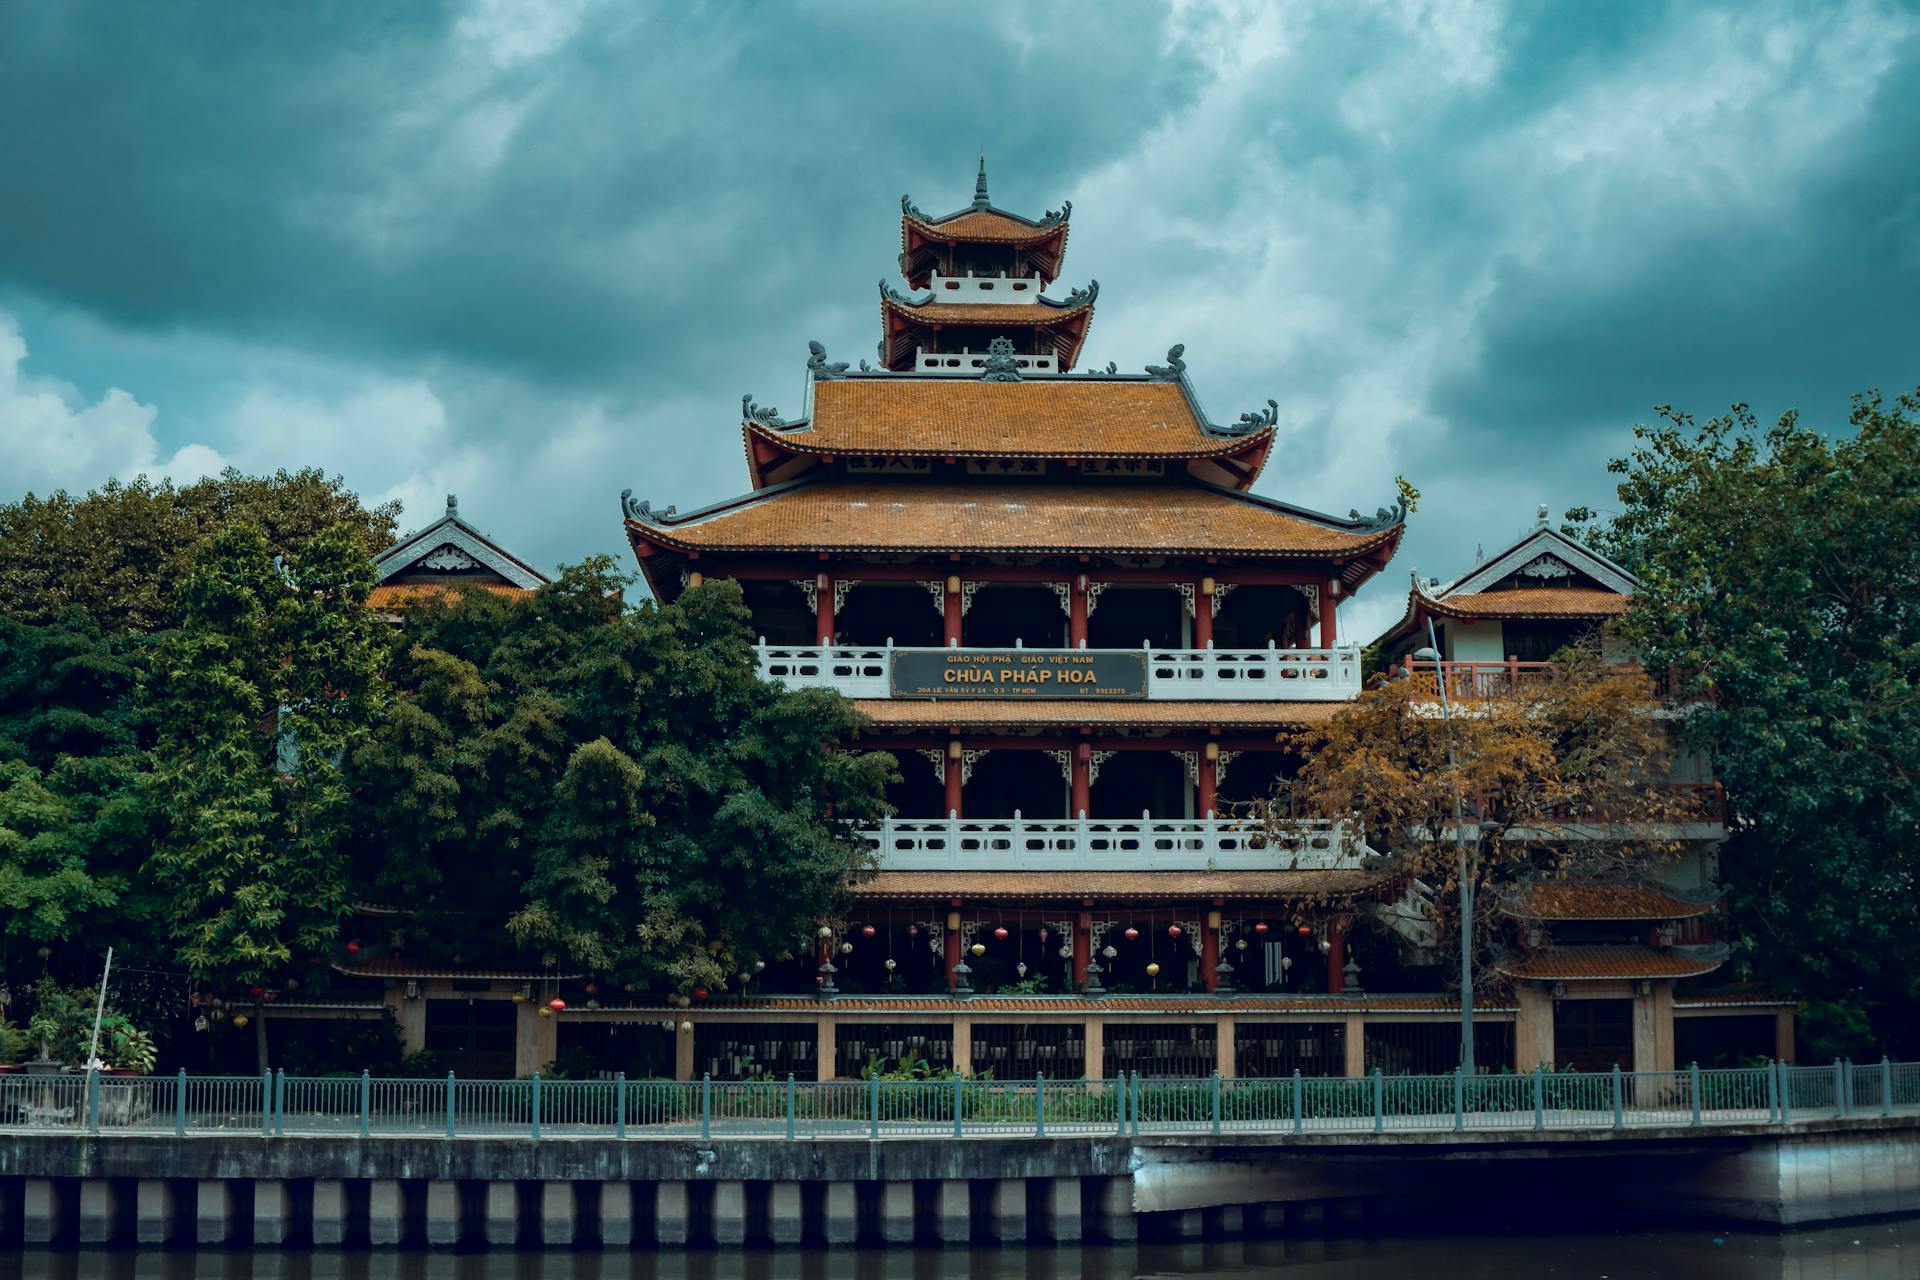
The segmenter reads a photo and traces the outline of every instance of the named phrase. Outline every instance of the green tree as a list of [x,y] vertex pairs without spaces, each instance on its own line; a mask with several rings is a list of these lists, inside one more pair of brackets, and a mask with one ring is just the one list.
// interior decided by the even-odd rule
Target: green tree
[[1920,526],[1920,393],[1887,402],[1876,394],[1855,398],[1848,433],[1830,436],[1808,429],[1791,412],[1764,430],[1744,405],[1704,424],[1662,406],[1658,425],[1637,428],[1633,454],[1618,461],[1620,514],[1586,535],[1640,576],[1644,585],[1623,632],[1657,673],[1670,673],[1694,699],[1686,730],[1709,754],[1727,789],[1731,832],[1720,863],[1747,964],[1756,975],[1810,1000],[1811,1031],[1830,1030],[1829,1051],[1915,1051],[1914,985],[1920,970],[1920,898],[1916,898],[1916,825],[1920,818]]
[[405,650],[394,671],[402,695],[351,762],[355,790],[363,799],[355,845],[359,866],[375,896],[406,903],[424,935],[412,944],[465,954],[496,947],[504,925],[525,949],[635,985],[722,988],[758,960],[804,949],[819,923],[840,913],[868,857],[850,829],[880,812],[891,757],[847,751],[860,722],[848,703],[828,693],[786,693],[757,679],[747,618],[735,583],[709,583],[670,605],[622,606],[623,577],[601,556],[571,568],[528,600],[476,593],[413,611],[403,625]]
[[364,607],[373,574],[359,530],[338,524],[314,536],[297,558],[275,559],[261,534],[235,525],[215,536],[196,559],[181,593],[182,627],[160,639],[148,679],[157,735],[152,790],[163,821],[151,866],[169,901],[177,958],[201,982],[264,982],[290,961],[295,949],[318,951],[330,945],[348,905],[343,839],[350,808],[342,757],[367,737],[384,695],[383,670],[390,640],[379,617]]
[[61,624],[78,612],[108,634],[148,632],[174,627],[180,620],[179,594],[198,548],[221,529],[237,523],[258,531],[272,554],[296,559],[323,530],[343,524],[351,528],[364,558],[372,556],[394,541],[398,503],[368,509],[336,478],[312,469],[255,477],[231,470],[183,487],[139,477],[126,483],[115,480],[80,498],[61,492],[0,505],[0,615],[38,625]]

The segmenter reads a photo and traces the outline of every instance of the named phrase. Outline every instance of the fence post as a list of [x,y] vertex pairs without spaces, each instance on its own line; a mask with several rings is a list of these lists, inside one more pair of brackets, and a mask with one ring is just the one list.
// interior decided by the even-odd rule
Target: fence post
[[445,1126],[446,1136],[450,1139],[456,1136],[456,1080],[454,1072],[450,1070],[447,1075],[445,1101]]
[[1127,1106],[1126,1075],[1124,1070],[1116,1073],[1115,1084],[1117,1124],[1117,1133],[1121,1136],[1125,1136],[1127,1124]]
[[531,1078],[530,1121],[530,1129],[531,1139],[537,1142],[541,1136],[542,1102],[542,1075],[536,1071]]
[[796,1085],[794,1073],[789,1072],[786,1083],[785,1111],[786,1129],[786,1136],[790,1141],[796,1137],[795,1122]]
[[1036,1073],[1036,1137],[1045,1138],[1045,1080],[1044,1073]]
[[1464,1073],[1462,1067],[1456,1066],[1453,1073],[1454,1128],[1456,1132],[1463,1130],[1465,1109],[1464,1102]]
[[1768,1115],[1769,1124],[1778,1120],[1778,1093],[1774,1062],[1770,1059],[1765,1068]]
[[1384,1109],[1384,1081],[1381,1069],[1376,1067],[1372,1074],[1372,1080],[1374,1132],[1377,1134],[1383,1131]]
[[1833,1087],[1837,1117],[1844,1118],[1847,1114],[1847,1097],[1842,1087],[1845,1082],[1842,1059],[1835,1058],[1832,1065],[1833,1081]]
[[1534,1128],[1541,1131],[1544,1127],[1544,1064],[1537,1062],[1533,1072],[1532,1091],[1534,1110]]
[[703,1140],[711,1138],[711,1118],[712,1084],[710,1073],[703,1073],[701,1091],[701,1128]]
[[275,1111],[274,1132],[277,1137],[284,1134],[285,1105],[286,1101],[286,1081],[284,1067],[275,1072]]
[[1301,1071],[1297,1068],[1293,1071],[1292,1082],[1292,1101],[1293,1133],[1300,1134],[1303,1129],[1303,1083]]
[[1141,1083],[1137,1069],[1131,1075],[1131,1098],[1129,1108],[1132,1132],[1135,1137],[1140,1136],[1141,1108]]
[[1784,1125],[1790,1121],[1791,1089],[1791,1078],[1787,1064],[1783,1061],[1775,1064],[1779,1074],[1780,1122]]
[[273,1111],[272,1082],[272,1073],[270,1069],[262,1070],[261,1085],[261,1111],[262,1115],[261,1132],[263,1137],[271,1136]]
[[176,1075],[176,1105],[175,1110],[176,1136],[184,1136],[186,1129],[187,1099],[188,1082],[185,1069],[181,1067]]
[[963,1093],[965,1081],[962,1074],[955,1072],[953,1079],[952,1105],[954,1136],[959,1139],[963,1134]]
[[99,1126],[99,1095],[98,1072],[89,1064],[86,1076],[86,1098],[87,1128],[90,1133],[97,1133]]
[[1698,1127],[1702,1122],[1701,1077],[1701,1071],[1698,1063],[1695,1061],[1690,1064],[1689,1070],[1692,1111],[1692,1124]]
[[368,1136],[370,1124],[370,1071],[363,1069],[359,1084],[359,1135],[363,1138]]
[[1613,1127],[1620,1128],[1624,1125],[1623,1102],[1623,1084],[1621,1068],[1616,1063],[1611,1070],[1611,1084],[1613,1111]]
[[876,1140],[879,1135],[880,1111],[880,1080],[877,1068],[871,1071],[868,1078],[869,1086],[870,1137]]
[[1217,1070],[1211,1077],[1211,1130],[1216,1137],[1221,1133],[1222,1081]]
[[1891,1071],[1892,1065],[1888,1056],[1883,1054],[1881,1065],[1881,1105],[1882,1115],[1888,1117],[1892,1116],[1893,1102],[1892,1080]]

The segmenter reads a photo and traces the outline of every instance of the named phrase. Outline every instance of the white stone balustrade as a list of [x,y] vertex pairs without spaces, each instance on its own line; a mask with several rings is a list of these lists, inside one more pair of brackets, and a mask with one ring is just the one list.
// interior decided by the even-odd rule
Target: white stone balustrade
[[1341,870],[1358,868],[1374,852],[1339,823],[1328,821],[1301,823],[1286,833],[1270,834],[1254,821],[1226,818],[1025,819],[1017,814],[1011,818],[884,819],[879,827],[860,832],[877,850],[881,871],[1068,871]]
[[[1357,645],[1327,649],[1147,649],[1147,696],[1150,700],[1225,701],[1346,701],[1358,694],[1362,685],[1361,654]],[[850,698],[888,699],[890,662],[894,653],[942,653],[943,649],[881,646],[779,646],[762,643],[756,647],[761,675],[794,688],[829,687]]]

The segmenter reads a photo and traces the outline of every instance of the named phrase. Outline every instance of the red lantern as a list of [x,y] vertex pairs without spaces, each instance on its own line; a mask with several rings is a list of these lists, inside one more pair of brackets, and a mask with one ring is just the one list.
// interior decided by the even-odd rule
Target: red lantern
[[1139,935],[1138,929],[1130,926],[1124,932],[1124,937],[1129,941],[1134,941],[1138,939]]
[[1182,930],[1179,925],[1173,924],[1168,927],[1168,934],[1170,938],[1177,939],[1182,936]]
[[1004,940],[1008,938],[1009,934],[1008,930],[1003,926],[997,928],[993,931],[994,937],[998,940]]
[[257,999],[263,997],[265,993],[265,988],[259,985],[254,985],[249,988],[250,995]]
[[861,933],[864,938],[872,938],[876,936],[876,929],[873,925],[869,924],[862,927]]
[[1304,937],[1311,937],[1313,932],[1312,926],[1305,924],[1300,924],[1297,929],[1298,936]]
[[692,992],[693,997],[697,1000],[704,1000],[708,998],[709,994],[708,990],[703,987],[695,987]]
[[599,991],[598,984],[590,982],[584,986],[585,993],[589,996],[596,996]]
[[555,997],[548,1002],[548,1008],[556,1013],[564,1011],[566,1007],[565,1001],[559,997]]
[[1253,925],[1253,931],[1258,935],[1264,935],[1269,932],[1269,925],[1265,922],[1258,922]]
[[919,930],[917,925],[910,925],[907,931],[907,935],[910,939],[919,937]]
[[349,941],[344,948],[347,955],[352,956],[357,955],[361,948],[359,941]]

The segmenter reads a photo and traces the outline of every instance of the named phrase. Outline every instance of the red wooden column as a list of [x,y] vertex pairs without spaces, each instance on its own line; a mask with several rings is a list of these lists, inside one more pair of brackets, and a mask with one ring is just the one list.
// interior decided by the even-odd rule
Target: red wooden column
[[1086,574],[1076,575],[1070,585],[1069,602],[1069,646],[1076,648],[1085,648],[1088,641],[1088,607]]
[[816,619],[816,644],[823,647],[832,645],[835,629],[833,580],[830,574],[823,572],[817,575],[815,587]]
[[962,797],[964,780],[962,747],[959,739],[951,739],[946,746],[946,757],[943,768],[943,776],[947,817],[962,817]]
[[1211,577],[1203,579],[1195,585],[1194,600],[1193,645],[1196,649],[1211,648],[1213,641],[1213,597],[1214,581]]
[[1201,971],[1205,988],[1209,992],[1217,991],[1219,984],[1218,966],[1220,957],[1219,939],[1220,913],[1216,908],[1207,912],[1202,933]]
[[1197,762],[1196,813],[1202,818],[1213,816],[1217,808],[1218,744],[1207,742]]
[[1092,956],[1092,910],[1082,910],[1075,919],[1073,942],[1073,965],[1075,990],[1084,991],[1087,985],[1087,968]]
[[957,576],[949,576],[946,581],[946,589],[944,599],[944,642],[949,647],[958,646],[962,641],[963,600],[960,581]]
[[1337,606],[1339,587],[1339,579],[1329,579],[1321,591],[1320,629],[1319,646],[1323,648],[1333,648],[1337,642]]
[[1079,818],[1087,816],[1090,806],[1090,745],[1081,742],[1074,747],[1070,760],[1071,784],[1070,817]]
[[1326,954],[1327,966],[1327,990],[1329,994],[1342,994],[1344,987],[1345,949],[1347,921],[1346,917],[1334,917],[1327,922],[1326,929],[1330,947]]
[[[956,908],[948,912],[946,919],[946,927],[943,934],[945,969],[950,992],[957,988],[957,980],[953,971],[960,961],[961,949],[960,914]],[[957,899],[952,902],[952,907],[957,908],[959,904]]]

